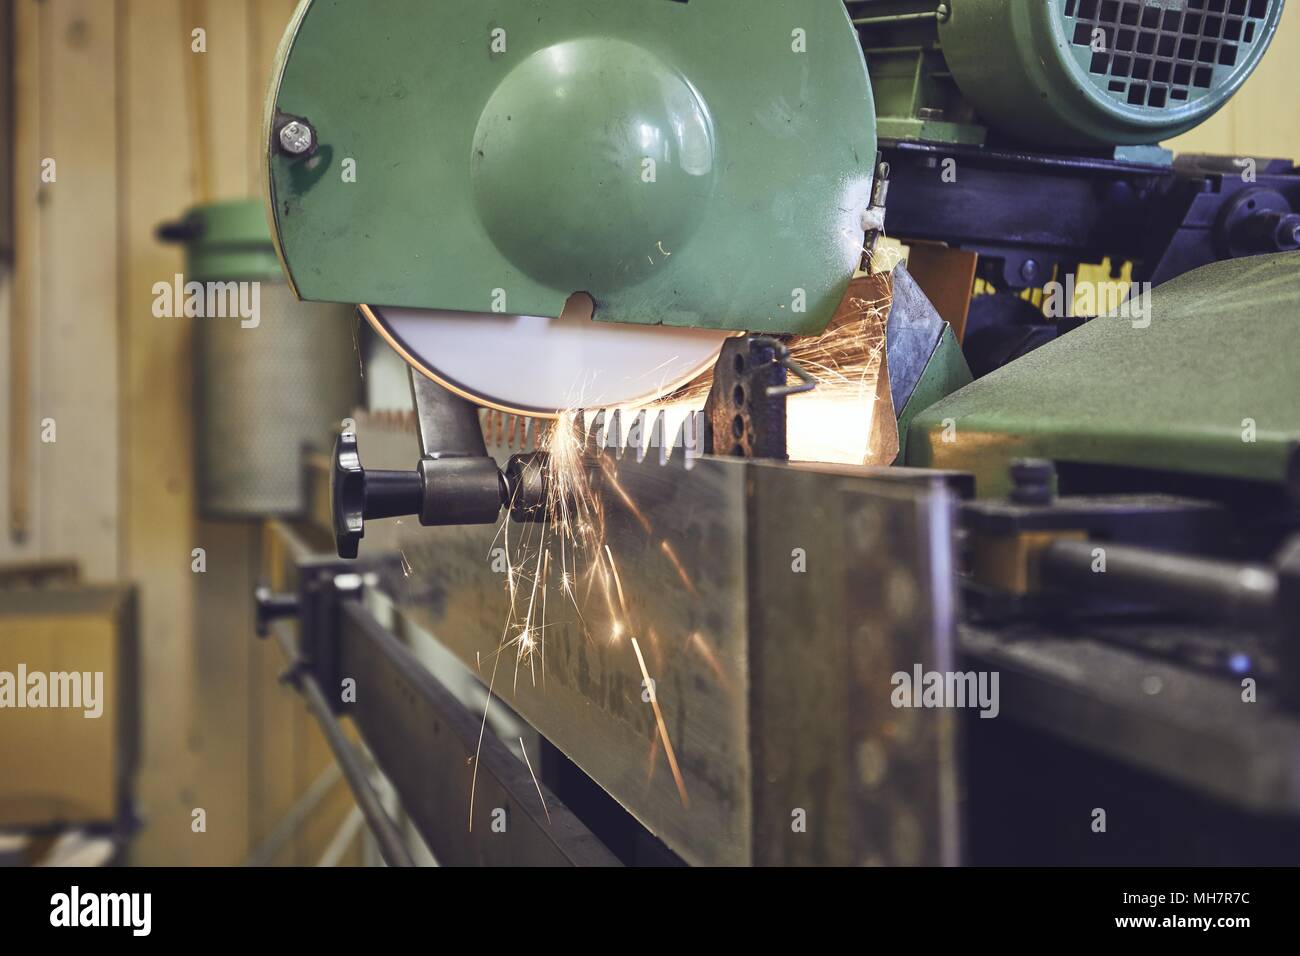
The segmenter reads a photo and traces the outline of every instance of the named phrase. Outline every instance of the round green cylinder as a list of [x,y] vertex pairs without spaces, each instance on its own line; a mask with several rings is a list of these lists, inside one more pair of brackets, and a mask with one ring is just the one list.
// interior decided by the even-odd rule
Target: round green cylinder
[[[939,27],[941,45],[955,82],[986,122],[1025,141],[1064,147],[1100,147],[1153,144],[1195,128],[1220,109],[1253,71],[1275,32],[1284,0],[1223,0],[1223,8],[1247,11],[1240,18],[1197,4],[1200,0],[1169,0],[1164,4],[1119,6],[1118,0],[948,0],[949,14]],[[1213,43],[1214,62],[1193,61],[1187,68],[1206,85],[1191,82],[1175,87],[1186,100],[1156,100],[1144,85],[1141,103],[1128,101],[1135,82],[1119,72],[1114,61],[1143,61],[1149,71],[1159,69],[1156,44],[1180,44],[1185,38],[1198,56],[1205,43]],[[1079,13],[1103,8],[1120,11],[1133,10],[1136,17],[1197,17],[1204,36],[1211,36],[1209,22],[1213,18],[1221,38],[1229,19],[1236,21],[1235,30],[1244,30],[1249,18],[1250,43],[1199,39],[1137,24],[1112,26],[1105,13],[1086,17]],[[1100,51],[1080,41],[1076,33],[1082,27],[1092,36],[1101,23]],[[1150,55],[1123,48],[1130,41],[1154,45]],[[1089,68],[1096,54],[1107,58],[1102,72]],[[1177,69],[1175,59],[1167,59],[1169,70]],[[1231,55],[1221,51],[1231,44]]]

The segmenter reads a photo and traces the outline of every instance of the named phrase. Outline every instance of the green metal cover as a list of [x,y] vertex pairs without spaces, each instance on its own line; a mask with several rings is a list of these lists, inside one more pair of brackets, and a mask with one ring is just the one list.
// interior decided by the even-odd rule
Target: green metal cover
[[183,222],[192,229],[193,235],[185,241],[187,278],[196,281],[223,280],[247,280],[280,281],[283,276],[272,239],[265,205],[258,198],[215,202],[196,207],[186,213]]
[[1151,293],[1150,321],[1119,316],[1096,319],[933,405],[912,423],[907,449],[908,465],[958,469],[975,473],[981,496],[997,496],[1007,492],[1007,465],[1019,456],[1276,482],[1295,480],[1300,438],[1300,252],[1227,261],[1206,266],[1163,285]]
[[[269,144],[269,186],[281,256],[303,298],[391,306],[557,316],[573,292],[591,293],[603,321],[799,333],[819,333],[832,317],[859,262],[876,152],[873,106],[863,56],[842,0],[436,0],[313,0],[302,8],[283,45],[266,125],[269,139],[276,111],[310,122],[319,140],[313,155],[294,157]],[[346,181],[348,159],[355,162],[355,182]]]
[[896,463],[905,462],[907,457],[908,437],[913,422],[918,415],[932,406],[938,401],[971,383],[972,376],[960,345],[950,326],[945,324],[939,343],[924,370],[914,392],[904,408],[897,411],[897,423],[899,438],[899,452]]
[[1173,137],[1204,122],[1230,99],[1257,66],[1276,30],[1285,0],[950,0],[951,15],[938,26],[945,58],[959,87],[988,123],[1029,141],[1068,146],[1143,145]]

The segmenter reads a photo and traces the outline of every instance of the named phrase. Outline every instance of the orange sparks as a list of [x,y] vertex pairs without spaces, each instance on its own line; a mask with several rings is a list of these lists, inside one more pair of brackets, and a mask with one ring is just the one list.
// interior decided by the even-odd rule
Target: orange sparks
[[688,645],[697,651],[710,668],[721,687],[725,689],[729,687],[729,679],[713,649],[700,632],[696,631],[691,634],[688,640]]
[[699,596],[682,563],[669,543],[666,539],[661,541],[660,548],[673,566],[680,580],[693,597]]
[[640,647],[634,636],[631,642],[636,655],[655,716],[659,736],[663,743],[665,753],[684,807],[689,809],[689,799],[684,782],[657,698],[656,686],[649,676]]
[[550,823],[549,811],[536,776],[532,768],[522,736],[519,736],[519,742],[526,766],[532,778],[538,793],[548,824]]

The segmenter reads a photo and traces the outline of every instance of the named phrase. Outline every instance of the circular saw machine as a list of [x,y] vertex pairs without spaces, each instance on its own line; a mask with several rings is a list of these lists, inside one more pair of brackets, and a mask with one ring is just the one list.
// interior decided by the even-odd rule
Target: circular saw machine
[[379,7],[357,0],[305,1],[281,46],[266,122],[269,201],[283,268],[302,299],[356,303],[377,332],[423,375],[484,406],[546,417],[565,409],[643,404],[674,389],[713,364],[726,337],[741,332],[817,334],[827,327],[861,258],[876,159],[875,117],[862,48],[842,0],[743,3],[736,0],[438,0],[391,0]]

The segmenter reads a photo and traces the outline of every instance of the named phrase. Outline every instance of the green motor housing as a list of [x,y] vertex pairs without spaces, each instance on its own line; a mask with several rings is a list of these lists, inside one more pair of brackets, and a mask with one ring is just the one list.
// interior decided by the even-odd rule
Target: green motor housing
[[882,137],[982,143],[990,129],[1020,142],[1048,148],[1098,148],[1154,144],[1197,127],[1222,107],[1256,68],[1276,31],[1285,0],[846,0],[864,43],[874,87]]

